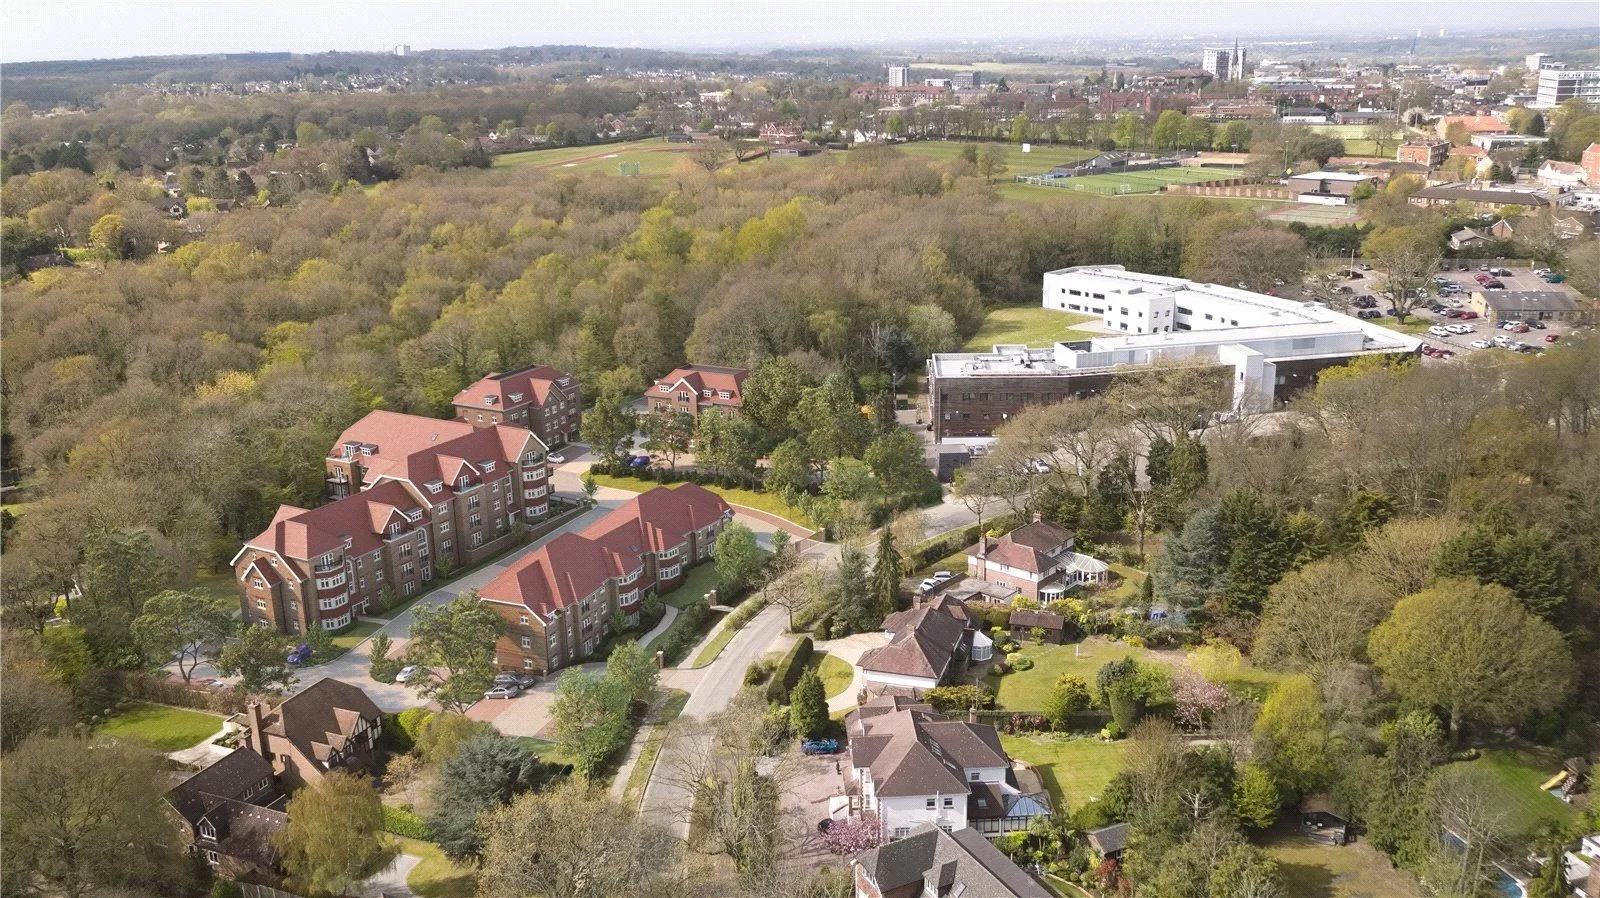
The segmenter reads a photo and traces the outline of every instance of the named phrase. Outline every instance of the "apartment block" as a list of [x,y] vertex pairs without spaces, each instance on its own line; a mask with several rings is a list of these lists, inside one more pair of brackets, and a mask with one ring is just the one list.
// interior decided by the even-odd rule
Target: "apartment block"
[[1538,109],[1554,109],[1569,100],[1577,99],[1592,103],[1600,103],[1600,69],[1583,70],[1545,67],[1538,72],[1538,83],[1535,99],[1531,106]]
[[743,400],[742,386],[749,372],[744,369],[703,365],[691,365],[678,368],[656,381],[646,395],[648,412],[669,411],[686,412],[698,418],[701,412],[709,408],[718,408],[735,412],[742,408]]
[[537,365],[503,373],[493,373],[469,385],[454,397],[453,403],[458,419],[480,429],[502,424],[526,427],[548,446],[558,446],[577,439],[581,420],[580,385],[572,375],[546,365]]
[[1396,158],[1399,162],[1418,164],[1432,168],[1444,163],[1450,152],[1450,142],[1439,139],[1419,139],[1406,142],[1397,149]]
[[245,544],[233,561],[246,620],[296,635],[316,626],[332,630],[347,626],[388,590],[400,598],[417,594],[432,577],[441,557],[458,566],[474,563],[511,545],[519,522],[536,522],[550,513],[546,446],[526,428],[499,424],[479,430],[468,423],[377,411],[348,428],[325,461],[331,503],[316,508],[280,507],[266,530]]
[[492,606],[508,624],[495,649],[495,663],[502,670],[547,673],[578,662],[593,653],[611,629],[613,614],[637,625],[645,596],[679,586],[687,569],[711,557],[717,536],[734,515],[722,497],[697,485],[687,484],[675,489],[660,486],[629,501],[579,533],[565,533],[521,558],[480,590],[479,598]]

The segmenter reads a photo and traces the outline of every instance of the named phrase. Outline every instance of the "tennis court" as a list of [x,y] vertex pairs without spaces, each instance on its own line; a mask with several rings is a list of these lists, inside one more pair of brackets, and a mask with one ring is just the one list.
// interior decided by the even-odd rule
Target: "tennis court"
[[1341,226],[1356,223],[1359,219],[1359,212],[1355,206],[1331,206],[1312,204],[1292,204],[1266,213],[1267,218],[1280,222],[1298,222],[1315,226]]
[[1235,179],[1240,176],[1235,172],[1187,168],[1162,168],[1064,178],[1050,178],[1042,176],[1023,176],[1016,180],[1034,185],[1101,195],[1159,193],[1167,184],[1195,184]]

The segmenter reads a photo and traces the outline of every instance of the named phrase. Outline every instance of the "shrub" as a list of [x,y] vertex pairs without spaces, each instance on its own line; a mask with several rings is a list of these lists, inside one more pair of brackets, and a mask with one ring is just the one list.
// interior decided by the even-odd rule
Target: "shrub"
[[1124,638],[1124,642],[1131,647],[1138,648],[1146,648],[1146,640],[1140,636],[1130,635]]
[[759,685],[766,682],[772,674],[775,667],[775,662],[763,659],[750,666],[746,671],[743,679],[744,685],[750,686]]
[[420,733],[435,713],[425,708],[409,708],[395,715],[393,728],[385,727],[386,731],[392,733],[397,746],[401,750],[410,750],[415,744]]
[[767,688],[766,695],[767,701],[781,704],[787,702],[789,694],[797,683],[813,654],[813,642],[809,636],[801,638],[775,667],[774,675]]
[[384,805],[382,808],[385,830],[392,834],[424,841],[427,837],[426,827],[422,818],[407,807]]
[[1001,676],[1009,673],[1011,669],[1005,661],[996,661],[990,665],[990,674],[996,676]]
[[214,881],[210,893],[211,898],[243,898],[243,891],[240,885],[233,880],[219,879]]
[[985,688],[973,685],[961,685],[959,686],[942,686],[928,690],[924,695],[924,700],[936,710],[949,717],[963,716],[973,706],[983,709],[991,707],[995,697]]
[[1013,668],[1017,671],[1025,671],[1029,670],[1034,666],[1034,662],[1030,659],[1024,656],[1019,656],[1012,661]]

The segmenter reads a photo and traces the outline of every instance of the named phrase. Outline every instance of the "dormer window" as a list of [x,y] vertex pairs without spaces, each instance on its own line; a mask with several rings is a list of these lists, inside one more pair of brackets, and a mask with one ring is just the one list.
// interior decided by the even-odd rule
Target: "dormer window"
[[214,826],[209,819],[201,819],[199,826],[200,835],[205,839],[214,841],[216,838],[216,831]]
[[485,473],[492,473],[495,469],[495,462],[491,460],[485,460],[480,464],[481,470]]
[[428,481],[424,484],[431,494],[437,494],[441,492],[443,487],[443,481],[438,479]]
[[405,512],[406,517],[409,521],[416,522],[421,520],[423,514],[421,509],[413,509]]
[[521,402],[525,395],[519,392],[509,394],[510,401],[517,403]]
[[710,389],[704,389],[701,394],[706,398],[711,398],[715,392]]
[[388,526],[388,532],[391,536],[398,535],[401,529],[401,525],[397,522]]
[[470,479],[468,475],[463,475],[458,478],[457,485],[458,483],[458,489],[466,489],[470,483]]
[[718,393],[719,397],[724,400],[730,400],[732,396],[731,392],[725,390]]
[[484,398],[484,403],[487,405],[495,405],[497,401],[497,397],[493,395],[486,395]]
[[669,393],[672,391],[674,385],[663,383],[657,386],[660,392]]

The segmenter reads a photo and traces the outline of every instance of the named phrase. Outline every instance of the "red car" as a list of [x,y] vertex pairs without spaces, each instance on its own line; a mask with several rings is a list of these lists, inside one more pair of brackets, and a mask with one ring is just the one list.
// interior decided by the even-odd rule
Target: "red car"
[[1557,341],[1560,335],[1552,333],[1548,334],[1544,337],[1545,342],[1550,343],[1558,342]]
[[1479,316],[1476,312],[1470,311],[1463,311],[1460,317],[1463,320],[1476,320]]
[[1486,274],[1479,274],[1474,279],[1481,285],[1485,284],[1493,278]]
[[1520,334],[1529,332],[1529,327],[1525,324],[1519,324],[1513,328],[1511,332]]

